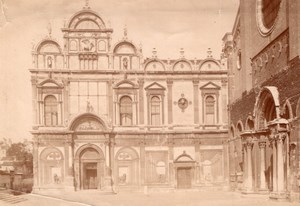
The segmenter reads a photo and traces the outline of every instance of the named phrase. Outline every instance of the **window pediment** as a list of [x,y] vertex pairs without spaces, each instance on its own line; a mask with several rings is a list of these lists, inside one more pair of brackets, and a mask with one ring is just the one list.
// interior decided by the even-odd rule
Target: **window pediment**
[[205,89],[214,90],[219,90],[222,88],[216,84],[212,82],[208,82],[208,83],[200,87],[201,90],[207,90]]
[[156,82],[155,82],[151,84],[146,87],[145,90],[165,90],[165,87],[164,87],[158,83]]

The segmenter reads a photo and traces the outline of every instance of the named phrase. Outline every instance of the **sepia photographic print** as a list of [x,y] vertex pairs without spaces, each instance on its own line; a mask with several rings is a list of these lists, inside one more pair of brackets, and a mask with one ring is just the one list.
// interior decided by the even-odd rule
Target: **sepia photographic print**
[[0,205],[35,206],[66,206],[242,206],[290,206],[300,204],[300,90],[300,0],[66,0],[0,0]]

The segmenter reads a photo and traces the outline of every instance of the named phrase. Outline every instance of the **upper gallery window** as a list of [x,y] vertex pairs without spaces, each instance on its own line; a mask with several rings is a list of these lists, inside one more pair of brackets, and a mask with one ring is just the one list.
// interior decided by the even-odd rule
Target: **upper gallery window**
[[157,96],[153,96],[151,99],[151,125],[160,125],[160,98]]
[[121,125],[126,126],[132,125],[132,100],[129,96],[125,96],[120,99],[120,120]]
[[205,110],[206,118],[206,124],[214,124],[215,122],[215,101],[214,97],[210,96],[208,96],[207,98],[206,96],[205,102],[205,106],[206,112]]
[[270,33],[274,27],[278,14],[280,8],[281,0],[257,0],[257,21],[259,28],[260,32],[264,35],[266,35]]
[[58,124],[58,103],[56,97],[50,95],[46,97],[44,101],[44,111],[45,125],[49,126],[53,126]]

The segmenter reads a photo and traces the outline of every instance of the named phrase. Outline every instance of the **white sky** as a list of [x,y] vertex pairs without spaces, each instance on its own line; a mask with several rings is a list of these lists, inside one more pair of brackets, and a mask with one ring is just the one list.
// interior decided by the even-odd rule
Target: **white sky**
[[[232,30],[238,6],[239,0],[108,0],[90,0],[90,7],[99,14],[106,24],[109,20],[113,29],[113,44],[122,38],[124,25],[127,25],[128,39],[133,41],[137,45],[142,43],[144,57],[151,57],[151,52],[154,47],[158,50],[157,56],[161,58],[179,58],[179,48],[184,48],[186,57],[192,59],[202,59],[206,57],[207,48],[212,48],[214,58],[219,58],[222,45],[222,38],[225,33]],[[4,137],[11,138],[16,141],[31,137],[30,131],[32,118],[31,109],[31,89],[30,74],[28,70],[31,66],[31,52],[32,44],[36,44],[48,34],[47,26],[50,22],[52,26],[52,36],[61,43],[63,38],[61,31],[64,19],[68,21],[70,17],[84,6],[85,0],[0,0],[0,139]],[[1,11],[1,5],[5,8]]]

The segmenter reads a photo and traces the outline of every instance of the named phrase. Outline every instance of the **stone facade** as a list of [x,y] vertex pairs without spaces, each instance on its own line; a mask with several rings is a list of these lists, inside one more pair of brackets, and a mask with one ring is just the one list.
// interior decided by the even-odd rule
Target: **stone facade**
[[299,57],[299,15],[300,3],[295,0],[276,0],[272,1],[264,0],[241,0],[234,28],[231,33],[226,34],[223,39],[224,43],[224,54],[228,61],[229,85],[229,115],[230,135],[227,145],[229,157],[229,163],[230,185],[233,190],[239,190],[245,193],[270,193],[270,198],[299,200],[300,177],[299,156],[299,108],[300,89],[299,68],[300,64]]
[[228,91],[226,61],[213,59],[210,50],[206,59],[187,60],[182,49],[178,59],[170,60],[159,59],[155,50],[152,57],[144,59],[142,49],[129,40],[125,28],[123,41],[113,43],[111,36],[113,29],[109,28],[99,15],[87,6],[73,15],[63,29],[63,47],[51,35],[39,42],[32,52],[33,66],[30,70],[31,74],[33,115],[34,161],[34,192],[47,189],[66,189],[75,190],[96,189],[107,191],[114,187],[121,189],[161,188],[175,189],[180,188],[194,188],[206,186],[224,186],[228,175],[223,141],[227,139],[227,95]]

